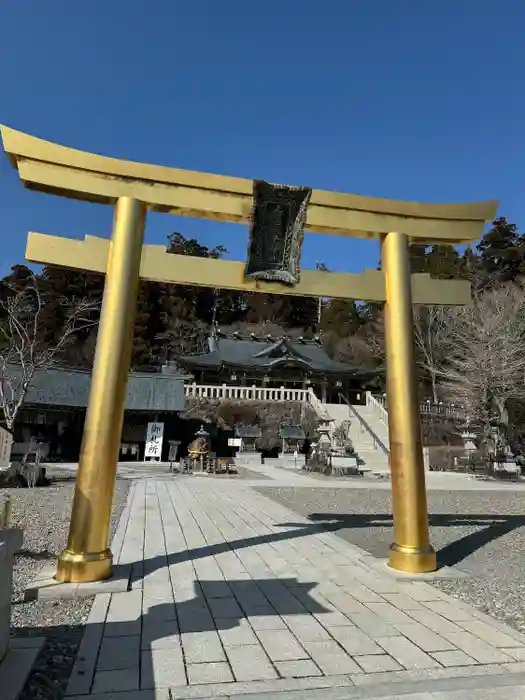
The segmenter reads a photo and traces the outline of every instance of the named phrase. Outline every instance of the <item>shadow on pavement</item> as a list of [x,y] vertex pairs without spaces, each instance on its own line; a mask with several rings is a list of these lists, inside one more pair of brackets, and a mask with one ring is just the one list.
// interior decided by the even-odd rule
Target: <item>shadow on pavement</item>
[[[205,546],[152,558],[144,562],[149,571],[183,562],[266,543],[273,543],[290,540],[324,532],[340,533],[344,538],[368,551],[376,557],[383,558],[388,557],[388,549],[393,540],[393,522],[391,514],[351,514],[313,513],[308,516],[310,523],[289,522],[277,524],[276,527],[287,528],[277,532]],[[474,532],[470,532],[445,545],[438,550],[438,565],[443,566],[455,566],[474,552],[491,542],[525,525],[525,516],[516,516],[477,514],[430,514],[429,519],[430,527],[451,528],[458,527],[477,528]],[[359,536],[352,537],[351,532],[366,529],[371,531],[367,542],[361,542]]]
[[[470,532],[443,546],[437,552],[439,566],[456,566],[474,552],[491,542],[525,525],[525,516],[515,515],[464,514],[464,515],[440,513],[429,515],[430,528],[446,528],[450,527],[477,528],[474,532]],[[359,546],[367,547],[360,543],[358,538],[351,538],[351,532],[366,528],[371,530],[371,534],[377,533],[380,540],[373,548],[372,555],[386,557],[393,538],[393,524],[392,515],[383,513],[369,514],[352,514],[312,513],[307,517],[314,523],[323,526],[326,531],[337,532],[345,530],[349,532],[345,539]],[[300,528],[302,523],[284,523],[282,527]],[[293,536],[297,536],[292,529]]]
[[[75,686],[72,693],[81,695],[100,692],[121,692],[141,689],[148,691],[159,685],[166,686],[169,677],[169,685],[178,686],[192,681],[192,664],[212,663],[223,664],[224,682],[236,681],[228,661],[228,650],[232,643],[227,636],[230,632],[243,635],[242,645],[259,643],[246,617],[255,628],[265,630],[268,636],[276,629],[286,629],[283,622],[272,624],[271,617],[317,614],[330,612],[309,595],[318,583],[304,583],[293,578],[281,579],[227,580],[193,581],[193,598],[168,603],[154,597],[154,588],[143,593],[139,588],[127,593],[113,594],[107,613],[108,620],[87,625],[19,628],[16,636],[45,636],[51,644],[58,639],[75,639],[79,645],[84,628],[90,647],[81,648],[72,678]],[[19,700],[40,697],[43,674],[47,676],[49,684],[54,686],[54,697],[62,697],[72,670],[74,655],[70,655],[69,667],[56,671],[65,658],[57,658],[55,670],[43,666],[46,654],[42,652]],[[133,608],[138,603],[144,605],[142,614],[133,616]],[[209,633],[205,637],[194,633]],[[266,624],[258,624],[264,617]]]

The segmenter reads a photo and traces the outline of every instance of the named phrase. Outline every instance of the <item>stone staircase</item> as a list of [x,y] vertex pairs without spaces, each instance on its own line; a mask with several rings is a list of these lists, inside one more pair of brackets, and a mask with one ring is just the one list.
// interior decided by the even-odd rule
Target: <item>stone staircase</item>
[[389,474],[388,454],[389,442],[387,419],[387,412],[381,404],[375,400],[371,394],[367,394],[367,405],[351,405],[347,403],[340,403],[324,404],[326,412],[330,417],[332,434],[345,420],[350,422],[348,435],[352,442],[357,453],[364,464],[362,466],[365,471],[377,474]]

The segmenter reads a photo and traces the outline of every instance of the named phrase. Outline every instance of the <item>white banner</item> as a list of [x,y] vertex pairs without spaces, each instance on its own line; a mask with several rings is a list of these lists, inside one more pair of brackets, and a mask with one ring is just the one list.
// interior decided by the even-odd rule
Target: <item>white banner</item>
[[228,446],[233,447],[241,447],[242,445],[242,439],[240,438],[228,438]]
[[147,426],[147,432],[144,459],[156,459],[160,461],[162,452],[163,435],[164,425],[163,423],[150,422]]

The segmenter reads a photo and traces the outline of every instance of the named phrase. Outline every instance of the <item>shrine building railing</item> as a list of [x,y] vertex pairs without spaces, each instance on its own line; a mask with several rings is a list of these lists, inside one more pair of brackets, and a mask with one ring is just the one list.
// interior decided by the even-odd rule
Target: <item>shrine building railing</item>
[[[465,413],[462,407],[457,405],[444,403],[443,402],[436,404],[429,401],[420,402],[420,411],[422,415],[428,415],[438,417],[443,417],[455,420],[463,420],[465,417]],[[388,425],[388,412],[387,399],[386,395],[374,395],[370,392],[366,393],[366,403],[367,407],[377,414],[384,423]]]
[[315,403],[317,398],[311,389],[297,389],[287,388],[283,386],[278,388],[272,387],[260,387],[255,385],[249,386],[233,386],[224,384],[220,385],[203,385],[194,383],[192,384],[186,384],[184,388],[186,398],[221,399],[263,401],[272,401],[285,402],[289,401]]

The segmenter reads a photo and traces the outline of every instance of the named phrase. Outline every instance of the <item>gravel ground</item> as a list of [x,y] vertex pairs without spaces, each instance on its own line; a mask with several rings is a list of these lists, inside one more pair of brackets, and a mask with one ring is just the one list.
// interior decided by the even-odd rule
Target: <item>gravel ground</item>
[[[459,568],[469,574],[469,578],[458,580],[444,580],[433,582],[438,588],[477,607],[484,612],[506,622],[525,633],[525,569],[522,562],[525,549],[525,493],[514,491],[511,484],[507,491],[431,491],[428,495],[432,542],[438,553],[440,563]],[[386,490],[360,489],[257,487],[256,491],[279,502],[297,513],[334,530],[342,537],[378,557],[385,558],[393,538],[390,492]]]
[[[54,561],[66,544],[74,486],[74,482],[61,476],[48,487],[32,489],[0,489],[0,501],[8,495],[12,498],[13,524],[24,528],[24,549],[15,559],[13,582],[12,634],[16,636],[46,636],[46,642],[37,660],[19,700],[57,700],[63,696],[93,599],[63,599],[59,601],[35,601],[23,603],[24,589],[44,564]],[[116,528],[131,482],[117,479],[113,509],[112,534]]]

